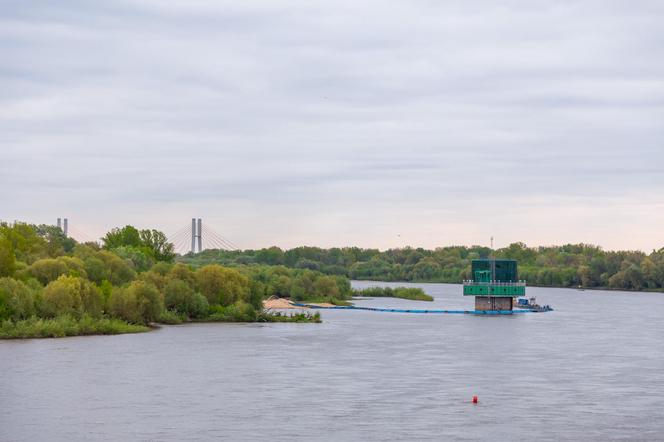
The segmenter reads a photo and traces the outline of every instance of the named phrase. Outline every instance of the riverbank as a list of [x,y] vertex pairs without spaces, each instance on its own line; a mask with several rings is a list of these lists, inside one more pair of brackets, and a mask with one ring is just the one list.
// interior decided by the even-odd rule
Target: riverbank
[[68,316],[61,316],[50,319],[46,319],[34,317],[16,322],[9,320],[0,322],[0,339],[56,338],[60,337],[94,335],[109,335],[146,332],[150,330],[149,326],[131,324],[122,320],[105,318],[97,319],[87,316],[78,319]]
[[95,318],[85,315],[79,319],[66,315],[48,319],[33,317],[23,320],[16,321],[6,320],[0,322],[0,339],[19,339],[56,338],[76,336],[128,334],[147,332],[157,328],[161,325],[169,325],[191,323],[212,323],[216,322],[251,323],[259,322],[268,323],[322,323],[320,312],[299,312],[290,314],[262,310],[253,314],[228,310],[222,311],[217,311],[204,318],[192,319],[172,313],[164,315],[157,322],[146,325],[132,324],[119,319],[109,318]]
[[421,288],[409,287],[370,287],[362,289],[353,289],[353,296],[364,297],[388,297],[419,301],[426,301],[431,302],[434,298],[424,292]]
[[[631,288],[617,288],[597,286],[590,287],[582,286],[549,285],[533,284],[527,282],[527,287],[551,288],[558,289],[567,289],[584,291],[585,290],[603,291],[612,292],[639,292],[660,293],[664,293],[664,288],[641,288],[637,289]],[[374,279],[367,279],[355,278],[354,281],[399,284],[443,284],[462,285],[463,281],[455,280],[439,280],[435,279],[431,280],[394,280],[386,281]]]

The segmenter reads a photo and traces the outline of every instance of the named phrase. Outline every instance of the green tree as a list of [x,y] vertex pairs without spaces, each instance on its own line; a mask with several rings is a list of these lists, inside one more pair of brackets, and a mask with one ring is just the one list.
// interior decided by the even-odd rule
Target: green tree
[[40,225],[35,228],[38,235],[45,240],[46,253],[51,257],[56,257],[66,253],[71,253],[76,243],[75,239],[66,237],[62,229],[56,226],[46,225]]
[[427,281],[439,277],[441,270],[440,265],[432,258],[428,257],[421,260],[414,266],[412,271],[411,276],[413,280]]
[[59,276],[67,274],[68,270],[69,270],[66,264],[60,260],[53,258],[45,258],[34,262],[28,269],[29,274],[38,280],[44,285],[56,280]]
[[159,261],[172,262],[175,256],[174,245],[169,242],[166,236],[162,231],[154,230],[141,230],[140,232],[141,244],[151,250],[153,257]]
[[335,278],[331,276],[321,276],[315,280],[314,284],[314,288],[315,294],[319,296],[323,296],[333,298],[338,298],[340,294],[339,289]]
[[188,266],[182,263],[177,263],[172,267],[168,273],[168,277],[174,279],[178,279],[183,281],[189,285],[192,289],[196,287],[196,278],[195,274],[192,269]]
[[247,300],[250,292],[248,278],[240,273],[236,270],[227,268],[217,265],[209,265],[199,269],[196,273],[197,286],[200,291],[207,299],[210,305],[218,304],[224,306],[228,306],[238,300]]
[[108,280],[110,276],[109,270],[103,261],[95,256],[87,256],[84,261],[84,268],[89,279],[97,284],[101,284],[104,280]]
[[8,277],[0,278],[0,320],[9,319],[16,321],[29,318],[35,314],[35,300],[33,292],[28,286],[21,281],[18,281]]
[[169,243],[165,234],[157,230],[151,230],[147,229],[141,231],[130,225],[120,228],[114,228],[103,237],[104,248],[111,250],[122,248],[129,248],[134,250],[134,253],[139,250],[151,258],[160,261],[164,261],[171,262],[175,256],[173,244]]
[[69,314],[76,317],[80,317],[84,312],[94,317],[100,317],[102,313],[103,301],[103,297],[101,291],[88,281],[78,277],[61,275],[58,279],[49,283],[45,288],[43,294],[43,298],[41,307],[43,315],[47,317],[53,317],[65,314]]
[[164,300],[166,309],[185,314],[191,318],[201,318],[207,315],[208,311],[208,302],[206,298],[199,293],[195,293],[193,289],[184,281],[177,279],[171,279],[166,285],[164,289]]
[[140,232],[135,227],[128,225],[122,228],[114,228],[105,235],[102,239],[105,249],[111,250],[119,247],[126,246],[138,248],[143,245],[140,236]]
[[130,246],[122,246],[112,249],[112,252],[120,257],[120,258],[131,261],[135,270],[139,272],[147,271],[149,269],[153,266],[155,261],[150,252],[144,247],[139,248]]
[[114,285],[122,285],[135,279],[136,277],[136,273],[132,267],[131,261],[124,260],[113,253],[105,250],[104,250],[97,253],[96,257],[104,262],[105,265],[108,272],[108,280]]
[[260,263],[271,265],[278,265],[284,263],[284,252],[279,248],[274,246],[269,248],[259,250],[256,254],[256,261]]
[[11,241],[5,237],[0,232],[0,277],[7,276],[12,276],[15,270],[16,266],[16,260],[15,255]]
[[36,227],[32,225],[24,223],[17,222],[11,225],[4,223],[0,223],[0,236],[10,241],[16,260],[25,262],[30,264],[38,259],[43,258],[48,256],[46,248],[46,241],[38,235]]
[[109,299],[109,311],[114,316],[134,323],[145,324],[156,321],[164,309],[163,299],[157,288],[150,284],[143,281],[135,281],[125,288],[117,288],[113,290]]

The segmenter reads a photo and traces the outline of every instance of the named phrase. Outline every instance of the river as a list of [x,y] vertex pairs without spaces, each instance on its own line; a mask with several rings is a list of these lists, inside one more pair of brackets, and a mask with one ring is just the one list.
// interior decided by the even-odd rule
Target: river
[[[664,440],[664,294],[529,288],[527,292],[555,308],[554,312],[499,317],[322,310],[323,324],[196,324],[169,326],[144,334],[0,342],[0,441],[137,441],[224,440],[326,441],[453,440]],[[358,305],[416,308],[472,308],[472,299],[462,297],[460,285],[414,283],[436,298],[432,303],[380,298],[358,301]],[[378,284],[354,281],[356,287]],[[474,394],[480,399],[476,406],[470,402]]]

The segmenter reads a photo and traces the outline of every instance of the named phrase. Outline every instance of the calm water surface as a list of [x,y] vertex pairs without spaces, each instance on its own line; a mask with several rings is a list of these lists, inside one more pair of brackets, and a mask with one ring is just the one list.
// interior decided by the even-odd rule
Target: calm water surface
[[[323,311],[324,324],[206,324],[171,326],[146,334],[0,342],[0,441],[169,440],[267,440],[288,441],[337,440],[664,440],[664,294],[653,294],[529,288],[529,294],[557,308],[555,312],[501,317],[402,314],[361,311]],[[436,298],[429,308],[472,308],[472,299],[464,299],[459,285],[417,284]],[[419,307],[423,303],[378,298],[357,303],[374,306]],[[480,403],[474,407],[469,401],[478,394]]]

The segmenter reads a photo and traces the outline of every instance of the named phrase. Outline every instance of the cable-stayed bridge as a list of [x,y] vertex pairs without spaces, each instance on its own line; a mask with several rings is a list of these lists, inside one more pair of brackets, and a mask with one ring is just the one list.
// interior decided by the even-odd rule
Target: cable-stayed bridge
[[181,254],[190,253],[196,253],[208,249],[233,250],[238,250],[239,248],[236,244],[218,233],[209,226],[203,224],[201,219],[192,218],[191,223],[184,226],[167,238],[173,244],[176,252]]
[[[213,228],[203,224],[202,219],[192,218],[191,223],[184,226],[174,233],[168,236],[168,241],[174,245],[174,251],[181,254],[192,253],[197,253],[207,249],[234,250],[240,249],[235,243],[216,232]],[[99,242],[90,236],[72,226],[67,218],[57,218],[57,225],[67,237],[71,237],[79,242]]]

